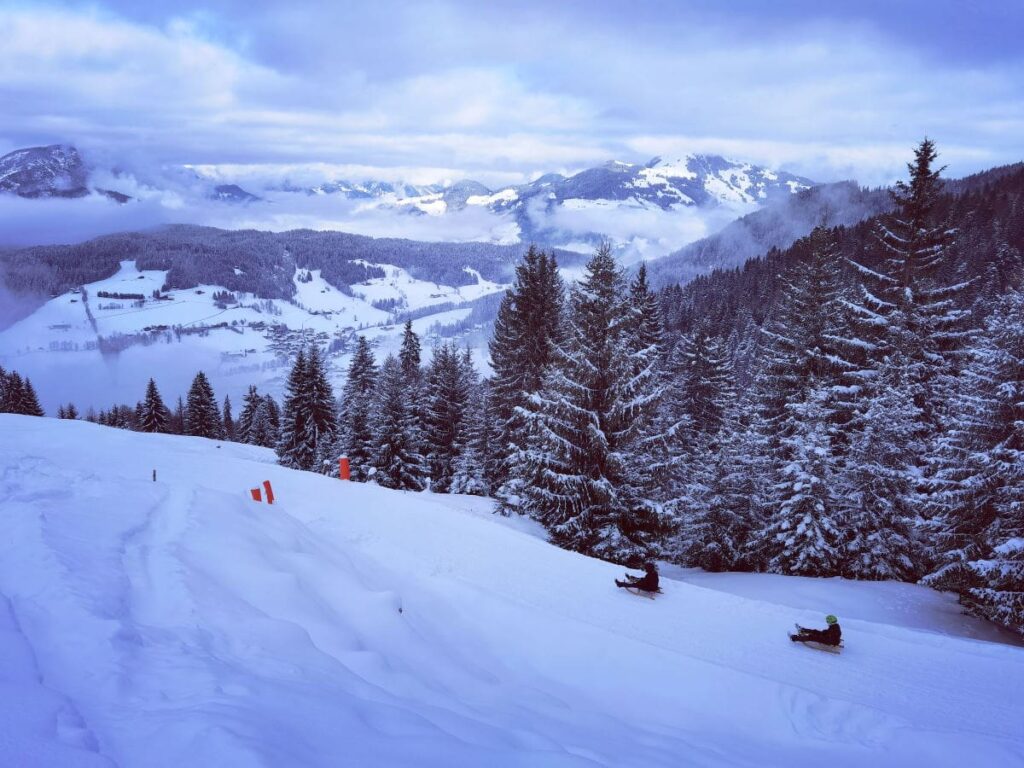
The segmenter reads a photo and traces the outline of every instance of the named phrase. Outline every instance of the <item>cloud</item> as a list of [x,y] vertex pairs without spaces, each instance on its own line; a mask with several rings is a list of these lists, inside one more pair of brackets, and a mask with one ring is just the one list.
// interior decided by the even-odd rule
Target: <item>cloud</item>
[[[644,160],[648,155],[722,150],[738,158],[786,165],[818,180],[854,177],[878,182],[899,175],[911,145],[926,133],[937,139],[955,174],[1019,158],[1024,109],[1024,54],[996,29],[991,52],[944,56],[950,46],[981,48],[979,25],[967,25],[975,37],[961,42],[949,30],[946,9],[922,14],[872,3],[858,12],[805,3],[739,4],[727,13],[706,0],[689,4],[544,4],[527,0],[514,6],[458,2],[345,4],[264,3],[257,14],[242,0],[158,0],[143,4],[111,0],[94,10],[27,3],[0,10],[0,145],[9,147],[66,140],[122,158],[134,152],[157,165],[304,167],[327,163],[334,166],[412,169],[421,176],[437,170],[498,180],[561,169],[576,169],[611,159]],[[1022,16],[986,13],[1001,29]]]

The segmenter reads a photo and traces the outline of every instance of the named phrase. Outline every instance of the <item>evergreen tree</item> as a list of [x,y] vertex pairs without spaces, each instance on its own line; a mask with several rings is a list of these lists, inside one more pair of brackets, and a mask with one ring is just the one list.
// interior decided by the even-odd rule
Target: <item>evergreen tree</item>
[[480,385],[467,348],[463,355],[462,362],[469,388],[469,398],[463,433],[463,444],[455,464],[455,469],[449,489],[451,493],[484,496],[488,495],[489,489],[486,469],[490,451],[489,442],[493,437],[493,432],[487,427],[487,389]]
[[642,454],[637,449],[654,400],[642,384],[651,366],[644,364],[644,376],[635,375],[636,358],[628,333],[633,316],[627,305],[625,280],[608,246],[602,246],[588,264],[585,279],[571,291],[566,340],[561,344],[539,395],[535,396],[534,438],[525,456],[535,481],[525,488],[529,511],[547,527],[555,544],[610,559],[632,561],[653,555],[668,523],[661,508],[649,500],[634,481]]
[[253,425],[258,410],[263,404],[263,399],[254,385],[250,385],[243,401],[243,406],[235,426],[236,439],[240,442],[250,444],[257,444],[253,438]]
[[21,408],[19,412],[25,415],[41,417],[45,415],[30,379],[25,378],[22,395]]
[[140,431],[154,433],[167,433],[170,420],[170,414],[161,397],[154,380],[150,377],[147,387],[138,423]]
[[523,473],[529,471],[525,455],[530,438],[531,410],[554,356],[554,350],[562,334],[563,288],[555,258],[531,246],[518,266],[513,286],[503,298],[495,323],[494,334],[489,346],[492,371],[490,407],[496,422],[496,457],[491,463],[489,483],[495,487],[502,511],[522,511],[524,489],[535,481]]
[[426,473],[423,457],[417,452],[415,440],[415,417],[405,392],[405,381],[400,362],[390,354],[379,370],[374,425],[374,481],[384,487],[402,490],[423,490]]
[[225,395],[222,414],[222,421],[225,440],[234,441],[236,438],[236,428],[232,413],[231,403],[228,395]]
[[[373,428],[373,409],[377,383],[377,368],[371,348],[365,337],[360,336],[350,365],[341,403],[339,440],[337,454],[346,456],[350,460],[351,479],[362,482],[368,481],[373,465],[374,439]],[[407,325],[402,360],[403,375],[408,379],[414,375],[407,370],[405,352],[411,335],[411,325]],[[418,360],[418,341],[416,341],[416,355]],[[414,368],[418,375],[418,361]]]
[[764,543],[768,570],[782,574],[816,576],[833,575],[839,571],[843,560],[841,527],[834,518],[832,489],[835,483],[830,457],[829,411],[825,403],[828,394],[821,390],[812,390],[803,401],[789,406],[794,415],[793,428],[784,435],[781,446],[788,459],[781,469],[776,489],[777,509],[760,538]]
[[466,430],[470,391],[470,376],[475,376],[471,362],[465,365],[454,343],[435,348],[428,372],[424,432],[427,457],[431,480],[431,490],[440,493],[448,493],[462,452],[467,442]]
[[68,404],[65,410],[65,418],[71,420],[76,420],[80,418],[80,415],[74,403],[68,403]]
[[171,417],[169,425],[169,431],[173,434],[183,435],[186,434],[186,422],[187,422],[184,404],[182,398],[179,397],[174,411]]
[[1024,634],[1024,291],[1012,290],[1000,301],[990,317],[964,376],[954,405],[955,426],[944,446],[946,459],[937,478],[937,506],[943,511],[934,524],[938,554],[937,568],[924,581],[938,588],[956,591],[968,610]]
[[185,412],[185,430],[187,435],[217,439],[221,439],[223,435],[223,428],[219,411],[213,391],[208,379],[203,372],[198,372],[194,379],[187,396],[187,406]]
[[279,462],[284,466],[300,469],[318,471],[323,468],[322,462],[328,460],[327,451],[333,446],[337,430],[337,423],[334,399],[319,351],[314,345],[307,350],[300,350],[288,379],[279,441],[277,447]]
[[851,578],[913,580],[920,574],[921,553],[912,531],[912,525],[920,500],[915,491],[916,473],[911,458],[924,450],[915,428],[920,416],[907,386],[899,378],[904,366],[898,355],[884,366],[871,391],[875,393],[849,428],[853,434],[850,452],[838,484],[838,495],[846,536],[843,574]]

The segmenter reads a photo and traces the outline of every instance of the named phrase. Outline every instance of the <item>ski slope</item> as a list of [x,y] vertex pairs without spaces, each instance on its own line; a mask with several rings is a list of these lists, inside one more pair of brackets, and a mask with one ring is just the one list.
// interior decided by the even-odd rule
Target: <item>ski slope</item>
[[[641,600],[611,586],[621,568],[549,546],[529,521],[493,517],[485,500],[398,492],[282,469],[264,449],[198,439],[124,432],[83,423],[0,415],[0,753],[3,765],[34,766],[646,766],[1024,766],[1024,651],[981,623],[944,611],[931,624],[927,617],[945,598],[914,587],[803,579],[791,594],[785,578],[679,572],[656,601]],[[840,657],[793,645],[785,637],[794,621],[815,625],[828,610],[841,617],[847,648]],[[270,479],[278,503],[254,504],[247,489]],[[896,587],[907,611],[887,608]]]

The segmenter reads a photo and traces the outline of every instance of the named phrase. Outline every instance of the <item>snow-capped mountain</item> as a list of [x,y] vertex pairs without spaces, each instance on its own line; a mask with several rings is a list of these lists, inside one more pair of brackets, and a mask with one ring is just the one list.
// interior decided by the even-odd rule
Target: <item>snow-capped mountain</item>
[[[527,183],[493,189],[471,178],[430,185],[391,180],[326,178],[312,186],[273,176],[240,176],[228,166],[179,166],[141,169],[111,168],[65,144],[19,150],[0,159],[0,190],[24,197],[82,197],[96,193],[123,204],[141,200],[167,209],[157,220],[214,225],[222,228],[329,229],[386,237],[399,235],[422,241],[490,242],[504,244],[531,242],[585,252],[606,239],[621,249],[625,259],[657,258],[713,233],[739,217],[812,186],[810,179],[712,155],[690,155],[670,160],[655,158],[643,164],[614,161],[570,175],[547,173]],[[131,218],[132,205],[125,205],[125,218]]]
[[811,187],[815,183],[802,177],[712,155],[690,155],[680,159],[667,160],[657,157],[642,165],[615,161],[568,176],[556,173],[546,174],[527,184],[493,190],[474,180],[463,180],[447,185],[418,186],[404,183],[334,181],[306,190],[310,194],[339,194],[352,199],[375,199],[383,203],[437,215],[471,206],[485,207],[495,212],[516,211],[538,199],[544,208],[568,204],[577,206],[582,202],[625,202],[667,210],[677,206],[712,206],[720,204],[758,204]]
[[56,144],[48,146],[19,149],[0,158],[0,192],[5,192],[28,198],[65,197],[72,198],[89,195],[88,180],[89,173],[77,149],[72,145]]

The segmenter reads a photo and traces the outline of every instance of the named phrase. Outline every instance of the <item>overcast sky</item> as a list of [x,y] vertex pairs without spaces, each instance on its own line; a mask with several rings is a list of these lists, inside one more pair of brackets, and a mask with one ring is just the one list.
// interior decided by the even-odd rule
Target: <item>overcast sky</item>
[[67,141],[127,163],[232,164],[239,172],[321,164],[358,167],[369,174],[428,181],[469,175],[494,185],[553,170],[570,171],[611,159],[638,160],[693,151],[713,152],[796,171],[821,181],[849,177],[876,184],[901,176],[912,145],[926,134],[936,139],[952,176],[1024,158],[1024,4],[1018,0],[859,0],[855,3],[699,0],[695,2],[520,0],[513,2],[260,2],[256,0],[121,0],[86,4],[0,1],[0,153],[21,146]]

